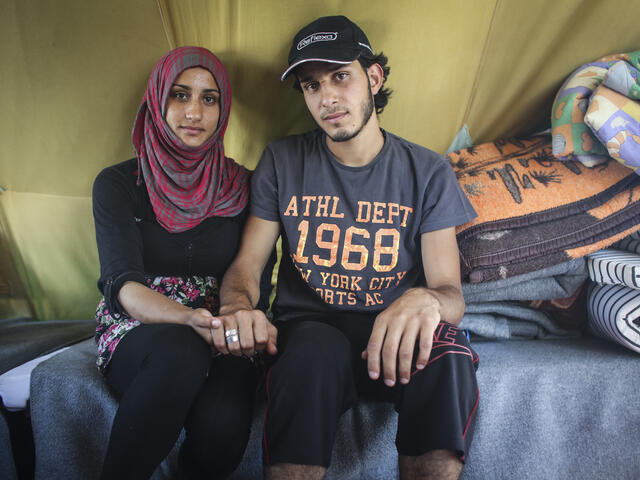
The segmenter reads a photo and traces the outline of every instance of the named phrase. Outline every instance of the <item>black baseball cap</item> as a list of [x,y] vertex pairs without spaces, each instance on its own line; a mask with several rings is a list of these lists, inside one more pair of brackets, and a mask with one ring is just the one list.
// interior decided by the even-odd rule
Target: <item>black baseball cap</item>
[[315,61],[342,64],[348,64],[354,61],[363,53],[374,53],[365,34],[359,27],[345,16],[325,16],[317,19],[301,29],[294,38],[288,58],[289,65],[280,78],[282,82],[296,67],[305,62]]

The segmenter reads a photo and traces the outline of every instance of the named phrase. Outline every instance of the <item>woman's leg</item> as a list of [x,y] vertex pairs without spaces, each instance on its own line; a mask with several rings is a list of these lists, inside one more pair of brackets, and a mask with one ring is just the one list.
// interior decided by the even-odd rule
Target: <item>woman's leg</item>
[[186,439],[181,448],[179,462],[181,477],[192,480],[225,478],[233,472],[241,461],[249,438],[253,415],[253,408],[257,377],[257,370],[248,359],[228,355],[218,357],[213,360],[204,386],[197,396],[186,420]]
[[107,381],[121,397],[113,425],[102,474],[102,479],[148,479],[158,465],[168,454],[178,438],[194,399],[205,381],[211,358],[210,348],[202,338],[190,327],[178,325],[156,324],[137,327],[125,335],[116,348],[106,374]]

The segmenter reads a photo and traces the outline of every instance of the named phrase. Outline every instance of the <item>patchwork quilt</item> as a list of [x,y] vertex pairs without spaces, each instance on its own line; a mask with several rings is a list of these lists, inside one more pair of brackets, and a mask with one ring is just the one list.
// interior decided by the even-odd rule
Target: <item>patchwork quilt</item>
[[609,156],[637,171],[640,164],[640,51],[630,53],[610,55],[581,66],[570,75],[557,93],[552,109],[551,121],[553,138],[552,153],[558,160],[577,160],[587,166],[594,166],[605,162]]

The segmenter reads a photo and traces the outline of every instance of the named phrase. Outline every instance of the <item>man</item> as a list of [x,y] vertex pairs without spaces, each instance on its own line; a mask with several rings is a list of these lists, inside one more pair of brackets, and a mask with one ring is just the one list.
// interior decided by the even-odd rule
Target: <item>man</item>
[[[401,478],[458,478],[471,440],[478,396],[475,372],[478,360],[462,332],[456,328],[464,312],[454,227],[476,216],[445,160],[437,154],[379,129],[378,115],[387,103],[389,91],[382,87],[388,73],[385,56],[374,54],[365,33],[344,16],[322,17],[303,28],[294,39],[283,80],[292,73],[319,130],[274,141],[266,149],[253,176],[251,212],[239,252],[222,283],[220,319],[224,327],[212,330],[218,350],[239,355],[265,349],[278,357],[267,376],[267,408],[263,443],[266,478],[322,478],[330,461],[339,416],[363,397],[393,402],[399,414],[397,440]],[[283,252],[274,311],[276,330],[255,307],[258,298],[260,273],[280,233]]]

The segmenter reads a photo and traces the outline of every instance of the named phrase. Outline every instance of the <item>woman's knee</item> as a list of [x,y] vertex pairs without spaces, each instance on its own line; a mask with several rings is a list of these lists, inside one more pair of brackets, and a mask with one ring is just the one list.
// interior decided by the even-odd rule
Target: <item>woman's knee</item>
[[[116,367],[120,372],[118,376],[126,375],[130,377],[129,383],[137,378],[157,378],[159,384],[165,384],[179,388],[186,385],[196,385],[198,389],[206,378],[211,358],[211,350],[204,340],[190,327],[171,324],[140,325],[127,334],[116,350],[111,368]],[[123,351],[117,352],[122,347]]]
[[[156,364],[161,366],[167,373],[172,372],[179,376],[194,371],[201,375],[206,375],[211,359],[211,348],[190,326],[172,325],[158,325],[150,338],[150,343],[147,357],[145,363],[151,365]],[[150,328],[157,325],[149,325]]]

